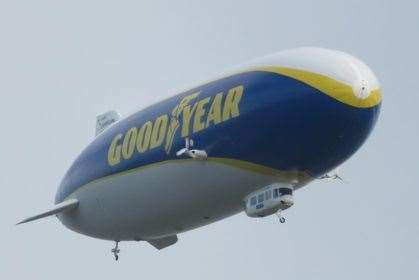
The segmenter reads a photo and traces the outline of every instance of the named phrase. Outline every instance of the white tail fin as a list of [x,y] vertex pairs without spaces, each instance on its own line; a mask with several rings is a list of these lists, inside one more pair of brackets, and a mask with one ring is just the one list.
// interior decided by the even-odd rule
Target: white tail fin
[[18,224],[22,224],[49,216],[57,214],[61,212],[68,211],[73,209],[77,207],[79,203],[77,199],[70,199],[55,205],[54,207],[42,213],[25,219],[19,222]]
[[121,117],[119,113],[113,110],[97,116],[96,119],[96,131],[95,136],[99,135],[101,133],[107,129],[110,125],[118,121]]
[[151,244],[154,247],[159,250],[163,249],[170,246],[174,244],[178,241],[177,235],[173,235],[167,237],[156,239],[151,240],[147,240],[147,242]]

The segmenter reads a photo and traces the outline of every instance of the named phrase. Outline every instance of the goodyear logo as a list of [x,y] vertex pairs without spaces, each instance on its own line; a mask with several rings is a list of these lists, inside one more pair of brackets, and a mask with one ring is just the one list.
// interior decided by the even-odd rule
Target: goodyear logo
[[184,97],[173,109],[169,114],[164,114],[153,120],[146,121],[141,127],[132,127],[124,134],[117,134],[113,139],[108,150],[108,165],[113,166],[118,164],[123,160],[129,160],[135,153],[142,154],[150,150],[160,148],[164,148],[168,155],[171,151],[173,142],[179,130],[181,137],[187,137],[192,134],[202,131],[211,126],[227,121],[240,115],[239,105],[245,88],[241,85],[230,89],[227,93],[221,92],[213,96],[199,99],[200,91]]

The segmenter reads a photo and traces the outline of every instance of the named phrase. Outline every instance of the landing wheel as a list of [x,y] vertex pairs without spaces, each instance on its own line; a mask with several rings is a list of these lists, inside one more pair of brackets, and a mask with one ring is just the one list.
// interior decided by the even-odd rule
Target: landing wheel
[[119,257],[120,249],[118,248],[119,242],[120,241],[115,241],[115,246],[111,251],[114,255],[115,261],[118,261]]
[[278,212],[276,214],[279,219],[280,223],[285,223],[286,220],[285,219],[281,214],[278,210]]

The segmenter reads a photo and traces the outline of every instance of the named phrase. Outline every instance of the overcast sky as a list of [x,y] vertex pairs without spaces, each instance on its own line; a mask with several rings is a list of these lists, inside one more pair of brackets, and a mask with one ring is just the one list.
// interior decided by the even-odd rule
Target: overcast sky
[[[419,21],[417,1],[278,1],[214,1],[78,1],[38,1],[0,0],[0,116],[2,123],[0,142],[0,185],[2,192],[0,207],[0,279],[9,279],[306,279],[416,279],[419,275],[419,188],[418,184],[419,100]],[[382,83],[384,98],[380,119],[365,146],[340,168],[347,184],[332,182],[316,182],[297,192],[295,206],[285,213],[288,220],[283,226],[273,217],[252,220],[243,213],[214,224],[180,235],[177,245],[159,252],[146,243],[121,243],[121,262],[115,263],[110,253],[113,243],[90,238],[68,231],[55,217],[17,227],[13,225],[20,219],[52,206],[56,189],[64,173],[77,155],[94,136],[95,115],[114,108],[125,115],[176,92],[180,89],[215,75],[236,64],[284,49],[307,45],[339,49],[358,56],[372,68]]]

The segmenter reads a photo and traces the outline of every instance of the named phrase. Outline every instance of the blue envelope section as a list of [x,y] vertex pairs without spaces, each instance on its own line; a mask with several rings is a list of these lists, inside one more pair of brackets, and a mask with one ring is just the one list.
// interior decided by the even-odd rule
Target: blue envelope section
[[[190,116],[188,135],[196,143],[194,148],[205,150],[209,157],[232,159],[256,164],[283,171],[303,171],[314,177],[322,175],[344,161],[354,153],[366,139],[377,120],[380,104],[367,108],[358,108],[341,102],[313,87],[301,81],[276,73],[264,71],[249,71],[217,80],[170,98],[147,108],[115,124],[93,141],[79,156],[64,177],[56,197],[56,203],[60,202],[82,186],[94,180],[136,168],[169,160],[177,160],[176,151],[184,147],[185,143],[183,129],[185,114],[181,112],[178,116],[179,126],[173,137],[173,142],[169,152],[165,148],[171,121],[176,110],[186,97],[196,94],[189,104],[190,114],[202,113],[199,117]],[[136,149],[128,159],[121,158],[117,164],[110,164],[109,157],[111,145],[117,135],[121,134],[119,146],[123,145],[124,137],[129,130],[135,127],[139,130],[147,122],[153,123],[159,117],[163,115],[167,123],[156,128],[164,133],[164,140],[159,146],[140,152]],[[228,118],[221,117],[221,121],[207,122],[210,112],[222,115],[226,109],[226,102],[232,102],[231,98],[236,98],[237,106],[228,112]],[[220,109],[222,113],[214,111],[216,95],[222,93]],[[242,91],[240,96],[236,95],[227,100],[230,91],[238,88]],[[202,100],[201,109],[193,106]],[[200,122],[202,127],[194,132],[194,127],[199,127]]]

